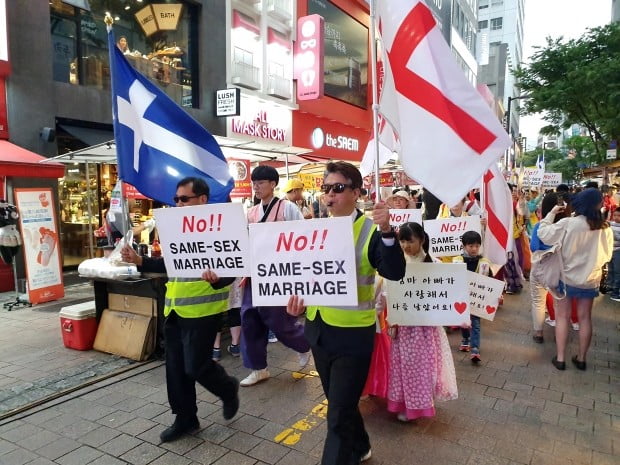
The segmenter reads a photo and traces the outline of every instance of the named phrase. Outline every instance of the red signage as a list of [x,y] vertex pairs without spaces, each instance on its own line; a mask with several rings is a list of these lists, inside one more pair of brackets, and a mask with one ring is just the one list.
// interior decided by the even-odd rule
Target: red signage
[[4,77],[0,77],[0,139],[9,139],[8,122],[7,106],[6,101],[6,86]]
[[125,182],[122,183],[123,189],[123,197],[129,199],[147,199],[147,197],[142,194],[133,186]]
[[318,14],[298,18],[297,35],[297,39],[295,43],[294,56],[294,76],[297,81],[297,100],[312,100],[322,98],[324,91],[324,19]]
[[293,115],[293,146],[311,148],[317,156],[341,160],[360,161],[370,138],[370,132],[362,129],[357,128],[306,113],[295,111]]
[[250,166],[250,160],[228,159],[228,164],[231,175],[234,179],[235,185],[234,189],[230,193],[230,198],[239,198],[252,197],[251,171]]

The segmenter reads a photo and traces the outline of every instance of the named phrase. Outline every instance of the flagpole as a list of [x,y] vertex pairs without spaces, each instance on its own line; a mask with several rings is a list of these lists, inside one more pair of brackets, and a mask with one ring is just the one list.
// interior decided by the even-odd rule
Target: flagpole
[[376,0],[370,0],[370,27],[371,49],[371,66],[372,88],[372,106],[373,128],[373,134],[375,157],[375,182],[376,202],[381,201],[380,192],[379,165],[380,161],[379,152],[378,115],[379,106],[378,101],[378,89],[377,56],[376,23]]

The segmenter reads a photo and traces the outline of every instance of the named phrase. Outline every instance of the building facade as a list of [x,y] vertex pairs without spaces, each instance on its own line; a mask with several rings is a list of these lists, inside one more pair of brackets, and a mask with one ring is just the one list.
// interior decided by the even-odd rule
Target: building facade
[[[523,46],[524,0],[478,0],[478,23],[479,45],[477,59],[480,65],[479,70],[478,82],[486,84],[496,97],[502,101],[504,108],[508,109],[508,98],[513,98],[518,96],[515,79],[511,69],[516,68],[522,62]],[[519,133],[519,100],[514,100],[511,105],[511,132],[515,139]]]

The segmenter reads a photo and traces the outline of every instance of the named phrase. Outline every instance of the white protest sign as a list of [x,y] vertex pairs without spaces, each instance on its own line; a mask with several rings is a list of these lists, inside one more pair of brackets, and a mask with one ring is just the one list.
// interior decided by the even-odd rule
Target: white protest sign
[[500,297],[504,288],[504,282],[484,275],[479,273],[468,271],[467,276],[469,281],[470,313],[481,318],[493,321],[498,307]]
[[462,246],[461,237],[465,232],[470,231],[481,232],[480,217],[476,215],[469,216],[430,220],[424,221],[424,228],[428,235],[430,240],[430,244],[429,253],[434,257],[454,256],[462,254]]
[[387,297],[388,321],[390,325],[413,326],[449,326],[466,324],[470,323],[468,282],[466,264],[418,263],[409,263],[407,267],[405,277],[400,281],[393,281],[385,280],[387,287]]
[[241,203],[223,203],[183,207],[156,209],[154,212],[168,277],[185,278],[200,277],[203,271],[210,269],[220,277],[250,276],[249,252],[249,242],[247,230],[247,221]]
[[341,306],[357,305],[357,277],[352,221],[350,217],[338,217],[336,218],[260,223],[249,224],[252,268],[251,272],[252,296],[254,306],[270,306],[287,305],[290,296],[296,295],[304,299],[305,305],[318,305]]
[[408,222],[414,222],[418,223],[422,225],[422,209],[389,209],[390,225],[396,227]]
[[545,172],[543,178],[542,186],[545,187],[555,187],[562,183],[562,173],[557,173]]
[[522,185],[527,186],[540,186],[543,181],[543,178],[545,173],[544,169],[534,168],[524,168],[522,177],[521,181]]

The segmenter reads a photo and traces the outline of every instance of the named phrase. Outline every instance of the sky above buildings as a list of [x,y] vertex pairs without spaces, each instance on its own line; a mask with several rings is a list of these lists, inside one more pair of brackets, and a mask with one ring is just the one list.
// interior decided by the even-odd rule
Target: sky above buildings
[[[534,51],[533,46],[544,46],[546,42],[545,38],[549,36],[555,39],[562,35],[565,39],[577,39],[589,28],[600,26],[610,22],[611,14],[611,0],[526,0],[525,5],[524,32],[524,61],[528,61]],[[520,117],[520,133],[527,138],[527,144],[530,149],[535,146],[539,129],[548,124],[538,115]]]

